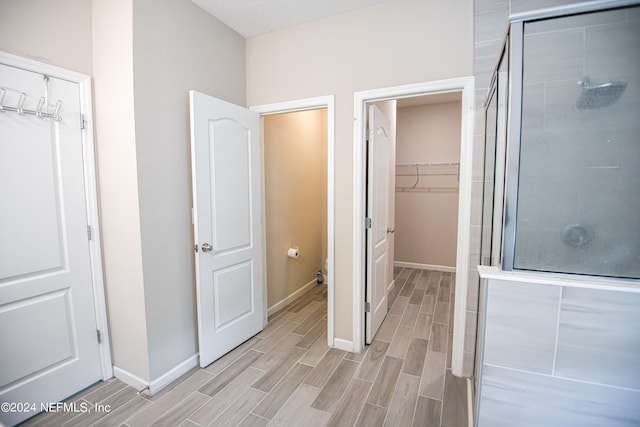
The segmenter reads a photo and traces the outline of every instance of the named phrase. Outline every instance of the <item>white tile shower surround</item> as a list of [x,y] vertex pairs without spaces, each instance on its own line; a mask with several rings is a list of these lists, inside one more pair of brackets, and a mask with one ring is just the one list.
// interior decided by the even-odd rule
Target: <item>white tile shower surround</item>
[[117,380],[98,383],[67,401],[110,404],[112,412],[42,414],[26,422],[24,426],[195,426],[213,425],[218,426],[406,426],[467,427],[466,380],[455,377],[450,373],[454,290],[452,273],[395,268],[396,285],[389,296],[390,310],[373,343],[359,355],[329,348],[326,344],[326,285],[317,286],[270,318],[267,327],[259,334],[204,369],[195,369],[152,397],[138,396],[134,389]]
[[[576,287],[576,279],[567,279],[559,284],[529,283],[522,277],[517,281],[496,278],[506,273],[496,273],[488,281],[484,360],[482,378],[479,427],[509,426],[590,426],[627,427],[640,425],[640,330],[637,326],[640,322],[640,293],[633,287],[607,291],[605,286],[613,286],[614,282],[601,280],[603,289]],[[485,275],[495,272],[496,268],[482,269]]]
[[[474,69],[476,92],[476,100],[474,132],[474,153],[484,153],[484,100],[489,87],[491,75],[498,61],[498,57],[507,28],[509,14],[521,13],[538,9],[567,5],[576,2],[575,0],[474,0]],[[538,101],[537,111],[531,111],[527,117],[523,117],[525,129],[537,126],[549,126],[556,129],[568,126],[566,120],[582,120],[562,106],[554,107],[553,97],[560,96],[559,90],[579,90],[575,82],[552,82],[547,84],[539,83],[544,86],[544,95],[539,94],[534,100]],[[638,56],[620,54],[626,49],[607,49],[602,54],[612,56],[605,61],[586,59],[584,73],[596,75],[602,72],[601,67],[605,65],[609,68],[615,60],[615,66],[622,70],[628,69],[633,60],[638,61]],[[637,22],[640,18],[640,7],[608,14],[609,24],[618,21],[618,26],[608,37],[615,37],[638,28]],[[473,161],[474,190],[481,187],[476,184],[482,180],[483,168],[483,156],[476,154]],[[575,28],[589,26],[591,17],[586,16],[577,16],[562,23],[569,32]],[[474,263],[470,262],[468,295],[478,296],[478,274]],[[593,114],[587,113],[587,117],[582,125],[587,124],[592,132],[601,119]],[[467,304],[467,316],[475,316],[477,311],[477,298],[470,297]],[[478,225],[477,219],[481,214],[481,204],[477,203],[472,206],[472,225]],[[539,22],[536,31],[540,33],[555,30],[553,21],[547,21],[546,26]],[[614,107],[621,109],[615,117],[622,118],[630,109],[624,107],[622,98]],[[589,56],[601,47],[588,41],[586,48]],[[465,358],[475,355],[475,347],[465,345]],[[479,242],[480,227],[472,228],[472,240]],[[466,363],[463,371],[464,375],[472,375],[472,364]],[[592,35],[599,31],[611,31],[603,27],[590,29]],[[479,250],[472,247],[470,257],[475,259]],[[634,83],[626,89],[640,88],[640,82]],[[636,136],[639,131],[634,129],[628,131]],[[532,92],[535,88],[525,87],[525,91]],[[476,334],[474,329],[466,334]],[[544,103],[545,97],[547,101],[546,109]],[[635,25],[629,21],[636,21]]]

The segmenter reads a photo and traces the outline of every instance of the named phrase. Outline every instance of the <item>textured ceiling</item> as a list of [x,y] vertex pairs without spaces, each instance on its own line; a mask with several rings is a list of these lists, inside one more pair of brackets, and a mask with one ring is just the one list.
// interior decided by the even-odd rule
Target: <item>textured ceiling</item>
[[387,0],[190,0],[194,3],[242,35],[246,38],[269,32],[309,22],[349,11],[382,3]]

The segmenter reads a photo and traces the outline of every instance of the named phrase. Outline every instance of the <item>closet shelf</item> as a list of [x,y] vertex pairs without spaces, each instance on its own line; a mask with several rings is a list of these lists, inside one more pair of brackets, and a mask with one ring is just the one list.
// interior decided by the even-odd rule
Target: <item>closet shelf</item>
[[459,162],[424,162],[422,163],[400,163],[396,164],[396,176],[427,176],[450,175],[459,175]]
[[396,192],[417,193],[458,193],[458,187],[400,187],[395,187]]
[[[400,163],[396,164],[396,174],[397,180],[396,191],[403,192],[420,192],[449,193],[458,191],[459,173],[460,162],[419,162],[415,163]],[[424,179],[422,183],[420,178],[427,177],[435,177],[456,176],[456,181],[452,186],[442,185],[445,182],[435,179]],[[408,178],[412,178],[410,183]]]

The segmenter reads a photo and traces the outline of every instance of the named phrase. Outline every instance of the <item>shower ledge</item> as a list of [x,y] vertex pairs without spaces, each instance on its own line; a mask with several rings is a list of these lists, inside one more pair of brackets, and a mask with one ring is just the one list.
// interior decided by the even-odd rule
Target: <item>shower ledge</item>
[[593,276],[525,271],[504,271],[494,266],[485,266],[479,265],[477,268],[481,279],[486,279],[535,284],[585,288],[617,291],[621,292],[640,293],[640,280],[608,278]]

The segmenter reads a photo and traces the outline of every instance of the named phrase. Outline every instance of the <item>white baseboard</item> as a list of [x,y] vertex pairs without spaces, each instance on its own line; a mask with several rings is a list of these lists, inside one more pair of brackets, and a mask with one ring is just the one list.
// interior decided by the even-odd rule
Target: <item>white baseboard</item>
[[445,272],[451,272],[455,273],[456,269],[455,267],[436,265],[416,263],[394,261],[394,266],[397,267],[410,268],[426,270],[431,270]]
[[131,386],[140,392],[148,388],[149,384],[148,382],[129,372],[125,370],[114,365],[113,368],[114,376],[118,379],[126,384]]
[[296,291],[275,304],[267,309],[268,315],[270,315],[285,307],[287,305],[310,289],[314,284],[317,284],[317,278],[315,278]]
[[152,395],[156,393],[186,373],[193,368],[198,366],[199,362],[199,354],[197,353],[190,357],[167,372],[149,383],[149,393]]
[[150,395],[153,395],[193,368],[198,366],[198,354],[195,354],[151,382],[146,381],[132,373],[116,366],[113,367],[114,376],[123,382],[131,386],[140,392],[144,391]]
[[334,348],[345,351],[352,352],[354,351],[354,348],[353,341],[341,339],[339,338],[334,338],[334,340],[333,344]]

